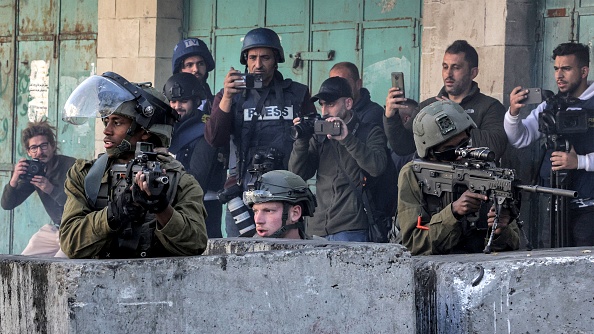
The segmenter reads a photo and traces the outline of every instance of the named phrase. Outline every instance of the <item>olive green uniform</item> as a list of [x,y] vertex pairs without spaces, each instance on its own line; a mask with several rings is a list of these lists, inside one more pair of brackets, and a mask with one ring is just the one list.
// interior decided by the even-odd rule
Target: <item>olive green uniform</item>
[[[403,245],[414,255],[446,254],[455,252],[469,238],[463,234],[462,222],[454,217],[451,204],[445,206],[442,210],[431,216],[428,207],[426,200],[412,168],[412,161],[403,167],[399,177],[398,190],[398,219],[401,231]],[[519,249],[519,231],[517,223],[513,222],[503,229],[501,234],[494,238],[491,247],[493,251],[515,250]],[[418,214],[422,215],[422,225],[427,226],[428,230],[417,228]],[[485,243],[489,234],[482,230],[481,237],[484,233]],[[480,235],[476,232],[475,236]]]
[[[70,258],[98,258],[113,250],[114,243],[118,243],[118,236],[115,230],[110,229],[107,219],[107,207],[95,211],[87,201],[84,187],[85,179],[91,167],[95,161],[77,160],[73,167],[68,171],[65,187],[67,198],[64,208],[60,230],[60,241],[62,249]],[[163,228],[158,224],[154,232],[158,244],[156,256],[178,256],[199,255],[205,250],[207,239],[205,220],[206,213],[203,203],[203,191],[200,186],[190,174],[182,172],[177,183],[177,189],[172,205],[174,212],[167,224]],[[182,171],[181,163],[167,156],[159,155],[162,167],[168,171]],[[103,175],[101,183],[108,183],[111,162]],[[113,258],[118,254],[111,254]]]

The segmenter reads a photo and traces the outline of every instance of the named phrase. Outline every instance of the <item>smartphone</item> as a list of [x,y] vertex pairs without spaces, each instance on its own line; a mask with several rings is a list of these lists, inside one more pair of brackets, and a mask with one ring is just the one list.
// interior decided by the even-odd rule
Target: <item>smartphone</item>
[[542,90],[541,88],[527,88],[528,92],[527,97],[522,101],[522,104],[527,104],[525,105],[532,104],[539,104],[543,101]]
[[259,89],[263,87],[262,76],[261,74],[251,74],[247,73],[249,74],[241,74],[239,79],[235,80],[237,82],[243,82],[244,84],[245,85],[238,86],[235,88],[242,89]]
[[401,92],[402,90],[402,97],[406,97],[405,96],[404,75],[403,72],[393,72],[391,73],[392,83],[392,87],[396,87],[400,89]]
[[332,136],[337,136],[341,135],[341,122],[337,121],[332,122],[328,122],[324,120],[316,120],[314,124],[314,133],[317,135],[326,135],[328,134]]

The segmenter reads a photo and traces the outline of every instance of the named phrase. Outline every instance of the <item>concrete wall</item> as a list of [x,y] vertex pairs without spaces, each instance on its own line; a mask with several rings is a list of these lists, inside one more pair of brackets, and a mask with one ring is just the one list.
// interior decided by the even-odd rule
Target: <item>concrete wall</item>
[[87,260],[41,259],[18,256],[0,256],[0,333],[353,333],[590,333],[594,325],[594,259],[591,248],[577,248],[485,254],[412,257],[400,245],[243,239],[212,239],[204,256],[134,260]]
[[[399,245],[366,245],[310,242],[273,244],[222,239],[208,249],[217,255],[139,260],[48,260],[10,256],[0,257],[1,292],[0,333],[305,333],[413,333],[415,327],[412,261],[409,254]],[[226,249],[238,250],[242,253],[221,253]]]

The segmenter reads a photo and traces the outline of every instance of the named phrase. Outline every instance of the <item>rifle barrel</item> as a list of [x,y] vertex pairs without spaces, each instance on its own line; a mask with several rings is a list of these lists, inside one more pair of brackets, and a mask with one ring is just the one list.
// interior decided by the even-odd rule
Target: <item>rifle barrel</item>
[[578,194],[577,191],[562,189],[545,187],[541,186],[533,185],[518,185],[517,187],[522,190],[529,192],[536,193],[543,193],[558,196],[577,198]]

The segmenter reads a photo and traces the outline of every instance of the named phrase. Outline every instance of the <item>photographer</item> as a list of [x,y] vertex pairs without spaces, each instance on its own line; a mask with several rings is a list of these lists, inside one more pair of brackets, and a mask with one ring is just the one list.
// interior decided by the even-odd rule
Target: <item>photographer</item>
[[172,58],[172,70],[173,74],[182,73],[190,73],[200,80],[204,88],[206,95],[201,101],[200,105],[202,110],[207,114],[210,114],[211,105],[213,102],[214,97],[207,82],[209,72],[215,69],[215,63],[213,58],[205,43],[201,39],[195,38],[189,38],[179,41],[174,48]]
[[[331,241],[368,241],[368,223],[363,204],[351,188],[351,183],[357,183],[363,170],[372,176],[378,176],[383,172],[387,165],[386,139],[381,128],[372,124],[362,123],[353,112],[353,100],[351,88],[347,80],[340,77],[332,77],[323,82],[317,95],[312,98],[312,102],[319,101],[325,122],[320,123],[332,129],[337,125],[340,130],[338,134],[316,135],[313,129],[306,131],[295,141],[289,162],[289,170],[307,180],[316,174],[316,192],[319,205],[313,218],[308,220],[307,235],[324,237]],[[364,142],[354,135],[358,131],[363,131],[362,127],[371,127]],[[294,119],[295,126],[301,125],[301,118]]]
[[60,254],[59,236],[58,232],[66,198],[64,191],[64,183],[68,169],[73,165],[75,159],[71,157],[57,154],[58,149],[56,143],[55,128],[45,120],[37,122],[30,122],[22,132],[21,137],[22,143],[28,154],[33,160],[20,159],[15,168],[9,183],[5,186],[2,196],[1,204],[3,209],[12,210],[21,204],[35,191],[38,195],[53,223],[44,225],[32,237],[21,255],[32,255],[53,257]]
[[[439,196],[425,194],[422,190],[413,169],[414,160],[404,166],[400,174],[398,186],[398,218],[402,235],[402,243],[414,255],[429,255],[455,253],[475,253],[483,251],[486,242],[487,230],[494,222],[495,212],[493,207],[487,212],[490,206],[487,196],[467,190],[460,194],[444,192]],[[475,123],[460,105],[448,100],[435,102],[422,109],[414,119],[412,127],[416,149],[420,159],[431,161],[451,162],[459,159],[455,152],[460,148],[464,148],[469,145],[471,130],[476,128]],[[507,209],[502,209],[491,247],[494,251],[514,250],[519,248],[519,230]],[[479,213],[479,222],[475,225],[469,221],[467,215]],[[478,229],[479,225],[486,226],[483,230]]]
[[244,192],[243,197],[244,203],[253,209],[257,235],[261,237],[299,239],[307,239],[302,216],[313,216],[317,201],[304,180],[293,173],[283,170],[275,170],[263,174],[257,182],[254,189]]
[[[578,113],[591,113],[594,109],[594,84],[587,82],[589,72],[590,52],[588,46],[578,43],[562,43],[554,49],[553,54],[555,78],[559,91],[555,96],[542,103],[524,119],[520,118],[519,114],[528,91],[520,87],[514,88],[510,95],[510,107],[504,118],[504,126],[509,142],[515,147],[520,148],[525,147],[547,135],[539,131],[539,116],[554,105],[564,106],[562,112],[570,109]],[[569,131],[574,133],[562,135],[570,145],[564,150],[556,150],[550,149],[546,151],[540,170],[540,175],[544,185],[550,184],[551,170],[556,172],[569,171],[571,176],[566,188],[578,191],[579,199],[573,200],[569,205],[569,222],[560,222],[569,224],[569,233],[574,239],[569,241],[571,246],[594,246],[594,225],[591,216],[594,211],[594,128],[589,123],[586,131]]]
[[112,72],[107,72],[100,76],[92,76],[79,85],[70,96],[64,108],[64,120],[75,124],[99,114],[104,124],[104,146],[107,152],[94,161],[78,160],[68,172],[65,187],[67,197],[60,232],[60,241],[64,252],[71,258],[125,258],[198,255],[205,250],[207,239],[202,189],[193,177],[185,172],[181,164],[168,155],[149,151],[153,147],[168,147],[177,113],[169,107],[167,99],[148,83],[135,84]]
[[215,97],[211,118],[206,124],[205,137],[213,147],[228,147],[231,143],[230,174],[224,196],[229,202],[228,208],[234,208],[228,217],[226,225],[227,236],[252,236],[256,230],[252,220],[243,220],[238,213],[244,211],[241,196],[246,187],[247,171],[252,165],[252,159],[257,152],[264,152],[273,147],[283,155],[283,161],[276,169],[286,169],[293,142],[290,136],[290,130],[293,118],[299,115],[311,115],[316,113],[315,106],[309,100],[310,94],[307,86],[284,78],[278,70],[278,64],[285,61],[284,52],[278,35],[272,30],[265,28],[257,28],[248,32],[244,38],[240,56],[240,64],[247,66],[244,74],[231,68],[224,81],[224,87]]

